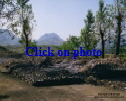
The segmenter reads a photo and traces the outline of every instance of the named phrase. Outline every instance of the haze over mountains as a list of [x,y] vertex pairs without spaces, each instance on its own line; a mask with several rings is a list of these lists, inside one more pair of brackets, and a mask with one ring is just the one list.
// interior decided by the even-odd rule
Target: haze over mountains
[[[63,44],[64,40],[59,37],[56,33],[45,33],[45,34],[41,36],[38,40],[34,40],[37,42],[37,45],[52,45],[56,46],[61,45]],[[8,35],[8,30],[0,29],[0,44],[1,46],[14,45],[22,45],[18,42],[20,39],[21,38],[16,38],[16,37],[12,40],[10,40],[14,37],[11,37],[15,34],[10,33],[11,35],[12,36]],[[105,43],[105,48],[110,48],[110,46],[113,46],[113,43],[109,43],[107,40]],[[97,48],[101,48],[101,42],[99,41],[96,47]],[[126,41],[125,42],[121,43],[123,42],[119,43],[124,46],[126,46]],[[126,40],[126,33],[123,37],[123,39],[125,39]]]
[[2,29],[0,29],[0,44],[1,46],[12,45],[20,45],[19,41],[18,43],[19,40],[20,39],[15,37],[12,41],[12,39],[14,35],[13,33],[8,34],[8,30]]
[[[37,45],[56,45],[54,46],[62,45],[64,41],[64,40],[59,37],[56,33],[47,33],[43,35],[37,40],[35,40],[37,43]],[[2,29],[1,31],[0,29],[1,34],[0,32],[0,44],[1,46],[14,45],[20,45],[20,43],[18,41],[21,39],[16,37],[12,40],[11,41],[12,38],[10,35],[9,36],[7,31]],[[12,36],[15,35],[11,33]]]

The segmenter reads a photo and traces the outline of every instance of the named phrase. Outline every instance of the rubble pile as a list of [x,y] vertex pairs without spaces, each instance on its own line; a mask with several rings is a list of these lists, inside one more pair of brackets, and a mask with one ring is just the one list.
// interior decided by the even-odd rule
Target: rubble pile
[[86,73],[87,76],[93,76],[98,78],[105,79],[117,77],[125,77],[126,75],[126,61],[125,59],[115,58],[106,58],[104,59],[94,59],[88,62],[84,67],[80,69],[80,72]]
[[126,81],[124,82],[125,81],[114,80],[100,79],[96,78],[92,76],[90,76],[85,79],[85,83],[90,84],[102,86],[109,87],[116,90],[126,90]]
[[30,84],[37,85],[45,85],[64,84],[68,84],[84,82],[84,77],[83,73],[79,73],[79,69],[83,67],[83,62],[80,60],[76,60],[72,61],[67,59],[60,58],[64,61],[59,60],[62,62],[56,64],[52,62],[56,59],[53,57],[25,57],[22,59],[10,59],[3,64],[1,65],[5,68],[7,68],[8,72],[12,73],[16,77],[26,81]]
[[[66,57],[66,58],[62,56],[58,57],[59,56],[24,56],[23,58],[19,59],[10,59],[7,61],[2,63],[1,61],[0,66],[7,69],[7,71],[11,73],[18,78],[19,78],[26,81],[30,84],[37,85],[47,85],[66,84],[66,83],[69,84],[75,83],[84,82],[85,78],[91,76],[101,79],[107,79],[117,77],[126,77],[126,60],[117,58],[113,58],[97,59],[83,58],[73,59],[69,57]],[[95,84],[98,84],[98,82],[100,82],[99,84],[104,84],[103,82],[93,79],[95,80],[91,81]]]

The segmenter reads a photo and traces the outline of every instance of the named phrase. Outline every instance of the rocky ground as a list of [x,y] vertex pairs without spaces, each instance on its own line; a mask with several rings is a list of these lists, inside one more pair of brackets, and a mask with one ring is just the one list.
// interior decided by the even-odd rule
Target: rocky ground
[[18,78],[26,81],[30,84],[35,85],[52,85],[69,84],[78,83],[82,83],[90,76],[92,76],[96,78],[97,80],[102,79],[108,79],[120,77],[126,77],[126,60],[117,58],[98,59],[79,59],[79,58],[75,60],[70,59],[70,57],[65,58],[63,57],[34,57],[24,56],[23,58],[19,59],[11,58],[7,59],[1,58],[1,61],[0,70],[5,72],[5,71],[10,73],[14,75],[14,76]]
[[[123,96],[125,96],[126,84],[125,80],[126,74],[126,60],[118,58],[95,59],[93,58],[80,58],[78,57],[77,59],[73,60],[71,56],[69,57],[60,57],[56,56],[50,57],[39,57],[33,57],[35,56],[30,57],[22,54],[23,55],[19,54],[17,59],[13,54],[13,56],[5,57],[0,58],[0,72],[2,72],[1,76],[0,91],[1,89],[0,99],[8,98],[7,99],[8,101],[12,100],[13,101],[17,98],[22,101],[26,100],[31,101],[31,99],[42,101],[47,100],[47,101],[51,100],[58,101],[64,100],[67,101],[71,101],[75,100],[84,101],[85,98],[93,99],[97,101],[99,100],[93,97],[96,95],[97,96],[99,91],[99,93],[103,93],[106,91],[110,93],[111,92],[118,92],[123,93]],[[106,99],[99,99],[100,101],[104,101]],[[116,101],[112,99],[111,99],[110,101]],[[27,82],[23,82],[23,80],[25,81]],[[123,101],[123,99],[119,100]],[[13,78],[16,77],[18,78]],[[75,85],[70,85],[73,84]],[[98,89],[100,88],[101,90]]]
[[[115,90],[111,88],[102,86],[97,86],[89,84],[77,84],[69,85],[51,86],[47,86],[37,87],[30,85],[23,81],[18,79],[13,76],[9,74],[2,73],[2,75],[0,72],[0,101],[125,101],[126,99],[126,92],[124,91]],[[122,95],[122,98],[112,98],[112,95],[111,98],[95,98],[101,93],[101,94],[104,93],[110,94],[111,93],[117,94],[119,94],[121,95],[116,97],[121,97]],[[101,97],[100,95],[99,97]]]
[[[34,57],[28,58],[30,57],[25,57],[25,59],[8,59],[6,62],[2,63],[1,64],[1,71],[2,69],[4,70],[5,68],[5,71],[11,73],[15,76],[21,79],[26,81],[31,84],[36,85],[36,83],[41,84],[46,84],[44,85],[53,84],[65,84],[65,81],[67,84],[71,84],[74,81],[78,82],[78,83],[83,81],[84,77],[83,73],[79,73],[79,69],[83,67],[82,64],[83,64],[81,60],[72,61],[65,59],[61,60],[57,59],[58,61],[58,64],[53,62],[55,61],[55,60],[48,57]],[[60,61],[62,62],[59,63],[59,61]]]

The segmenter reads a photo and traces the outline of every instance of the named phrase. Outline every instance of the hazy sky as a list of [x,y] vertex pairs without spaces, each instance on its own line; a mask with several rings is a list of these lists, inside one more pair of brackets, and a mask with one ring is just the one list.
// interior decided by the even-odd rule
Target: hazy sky
[[[92,9],[94,15],[98,9],[98,4],[99,0],[30,0],[29,4],[30,3],[31,3],[33,7],[33,10],[35,18],[37,25],[34,30],[33,33],[33,39],[37,39],[41,36],[46,33],[55,33],[59,35],[63,40],[65,40],[69,37],[69,33],[71,35],[75,35],[79,36],[80,34],[81,29],[84,27],[84,20],[86,17],[87,11],[88,9]],[[105,3],[109,4],[113,2],[115,0],[105,0]]]

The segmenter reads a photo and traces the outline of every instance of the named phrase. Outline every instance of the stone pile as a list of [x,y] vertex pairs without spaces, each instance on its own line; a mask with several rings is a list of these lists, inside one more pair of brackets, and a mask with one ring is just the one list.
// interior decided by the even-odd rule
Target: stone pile
[[126,90],[126,82],[122,81],[124,82],[122,82],[118,80],[111,80],[103,79],[101,80],[92,76],[90,76],[85,79],[85,83],[90,84],[103,86],[113,88],[111,89],[122,90]]
[[117,77],[126,77],[126,60],[118,58],[107,58],[105,59],[94,59],[90,61],[82,68],[80,68],[80,72],[86,73],[87,76],[92,76],[103,79],[107,79]]
[[84,82],[84,77],[83,73],[78,73],[79,69],[83,67],[82,64],[83,64],[81,60],[76,60],[72,61],[67,59],[65,59],[58,64],[55,64],[51,61],[55,60],[50,57],[25,57],[22,59],[11,59],[7,61],[3,64],[2,63],[3,67],[7,68],[8,71],[18,78],[26,81],[31,84],[40,84],[44,85],[62,84],[68,84],[75,83]]
[[[78,74],[79,75],[73,75],[76,73],[72,73],[67,70],[64,69],[66,68],[60,68],[62,69],[56,68],[47,68],[31,67],[30,66],[26,68],[22,67],[19,68],[19,67],[12,71],[12,72],[14,75],[15,76],[26,81],[31,84],[33,84],[39,82],[44,82],[46,81],[47,83],[47,80],[50,81],[54,80],[58,82],[59,81],[70,79],[74,79],[74,80],[78,79],[83,80],[84,78],[83,76]],[[68,83],[68,82],[69,81],[65,82]]]
[[[46,84],[44,85],[53,84],[62,84],[69,83],[67,84],[84,81],[84,78],[91,76],[102,79],[107,79],[121,76],[126,77],[126,60],[117,58],[98,59],[88,59],[90,58],[84,59],[86,58],[80,59],[69,59],[67,56],[67,58],[55,56],[51,57],[47,56],[24,56],[23,58],[19,59],[10,59],[7,61],[1,64],[2,67],[5,68],[11,73],[15,76],[21,79],[26,81],[31,84]],[[94,79],[93,83],[95,81]],[[98,82],[100,82],[99,80]]]

